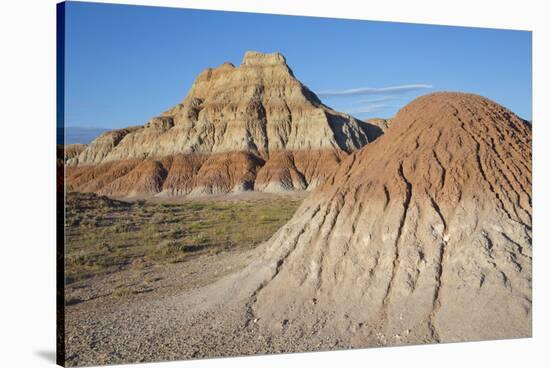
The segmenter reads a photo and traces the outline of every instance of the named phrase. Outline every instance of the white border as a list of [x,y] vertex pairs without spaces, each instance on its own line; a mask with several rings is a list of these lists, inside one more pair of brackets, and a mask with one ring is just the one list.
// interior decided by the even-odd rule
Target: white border
[[[0,268],[0,367],[36,367],[51,366],[55,344],[55,48],[55,0],[17,1],[3,1],[0,13],[0,83],[1,93],[0,147],[1,153],[0,190],[2,194],[0,232],[1,261]],[[547,162],[550,157],[548,70],[550,66],[548,12],[543,1],[431,0],[338,1],[290,0],[204,0],[120,1],[112,0],[108,2],[241,11],[439,24],[534,30],[534,106],[533,110],[534,144],[534,337],[530,339],[317,353],[310,353],[150,364],[139,365],[146,367],[302,367],[367,366],[390,367],[395,366],[418,367],[511,367],[544,366],[548,364],[549,324],[548,311],[550,311],[548,285],[550,278],[549,237],[546,228],[550,217]]]

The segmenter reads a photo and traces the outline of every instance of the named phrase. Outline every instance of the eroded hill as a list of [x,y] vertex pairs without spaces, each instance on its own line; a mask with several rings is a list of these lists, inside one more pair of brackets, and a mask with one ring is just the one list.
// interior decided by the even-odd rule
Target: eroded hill
[[182,102],[144,125],[107,132],[96,139],[77,156],[68,160],[67,183],[71,190],[90,191],[113,196],[212,194],[256,190],[271,192],[313,189],[329,175],[343,158],[369,142],[368,124],[345,114],[337,112],[322,104],[316,95],[296,79],[281,53],[265,54],[248,51],[239,67],[226,62],[216,69],[208,68],[198,76],[187,96]]

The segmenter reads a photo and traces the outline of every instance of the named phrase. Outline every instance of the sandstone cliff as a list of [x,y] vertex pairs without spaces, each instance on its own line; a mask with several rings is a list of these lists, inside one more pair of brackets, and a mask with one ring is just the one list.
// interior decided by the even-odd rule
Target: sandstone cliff
[[[337,112],[322,104],[315,94],[297,80],[281,54],[265,54],[247,51],[239,68],[227,62],[214,69],[208,68],[198,76],[185,99],[179,104],[142,126],[108,132],[97,138],[79,155],[69,160],[68,183],[73,190],[92,190],[111,195],[151,194],[174,195],[194,193],[214,193],[251,189],[275,191],[283,190],[312,189],[328,175],[342,157],[369,142],[363,123],[348,115]],[[116,176],[112,169],[115,162],[131,162],[135,160],[155,163],[134,166],[130,171],[115,171],[127,178]],[[135,181],[151,183],[137,188],[132,185]],[[149,169],[157,165],[159,171]],[[101,182],[92,183],[97,177]],[[175,161],[174,171],[170,168]]]

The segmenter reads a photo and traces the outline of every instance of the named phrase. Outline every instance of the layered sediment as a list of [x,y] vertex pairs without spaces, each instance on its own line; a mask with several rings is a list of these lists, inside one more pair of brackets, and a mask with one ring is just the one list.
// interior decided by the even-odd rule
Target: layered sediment
[[[239,68],[227,62],[216,68],[208,68],[198,76],[187,96],[182,102],[144,125],[107,132],[96,139],[77,156],[68,160],[67,182],[70,189],[81,191],[94,190],[103,194],[120,196],[137,195],[163,195],[228,192],[246,190],[259,190],[278,191],[311,189],[324,180],[343,157],[369,142],[364,123],[348,115],[337,112],[322,104],[316,95],[296,79],[281,53],[265,54],[247,51]],[[112,170],[113,163],[132,162],[137,161],[154,163],[134,166],[131,172]],[[83,172],[93,181],[83,181]],[[156,165],[158,170],[143,169]],[[149,183],[134,186],[132,182]],[[172,162],[177,162],[172,173]],[[117,174],[128,176],[124,179]]]

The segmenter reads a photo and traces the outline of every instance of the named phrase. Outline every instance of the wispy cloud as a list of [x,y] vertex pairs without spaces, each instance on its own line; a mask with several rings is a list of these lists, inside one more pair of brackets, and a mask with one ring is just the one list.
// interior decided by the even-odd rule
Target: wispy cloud
[[371,105],[362,106],[352,110],[348,110],[347,113],[352,114],[363,114],[379,112],[387,110],[387,109],[395,107],[396,106],[385,104],[369,104]]
[[407,84],[409,85],[404,85],[385,87],[378,88],[368,87],[357,88],[338,90],[329,90],[317,91],[316,94],[322,97],[345,96],[350,96],[373,95],[381,94],[396,95],[419,90],[432,88],[432,85],[426,84]]
[[376,97],[358,100],[359,103],[369,104],[370,103],[384,103],[392,101],[396,101],[400,100],[400,97],[396,96],[383,96],[379,97]]

